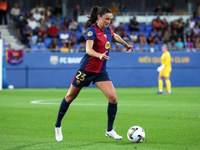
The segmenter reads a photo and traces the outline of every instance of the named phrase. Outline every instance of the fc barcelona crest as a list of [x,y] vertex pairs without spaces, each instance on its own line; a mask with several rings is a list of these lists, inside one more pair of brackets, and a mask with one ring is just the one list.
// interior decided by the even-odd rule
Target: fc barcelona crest
[[58,63],[58,56],[50,56],[50,63],[53,65],[57,65]]
[[108,49],[110,48],[110,42],[108,40],[105,45],[105,48]]
[[7,62],[12,65],[16,65],[20,64],[23,60],[23,50],[8,50],[7,53]]

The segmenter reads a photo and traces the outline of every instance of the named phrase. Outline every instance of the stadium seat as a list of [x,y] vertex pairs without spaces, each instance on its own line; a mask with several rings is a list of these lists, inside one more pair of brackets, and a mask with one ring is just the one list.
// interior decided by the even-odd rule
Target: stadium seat
[[139,36],[137,35],[139,35],[139,31],[134,31],[135,35]]
[[38,49],[39,48],[38,45],[36,45],[30,44],[31,51],[33,49]]
[[9,45],[4,45],[4,52],[8,46]]
[[155,51],[162,51],[162,48],[163,44],[155,44],[154,47]]
[[38,45],[34,45],[30,44],[30,48],[31,52],[37,52],[39,48]]
[[60,36],[63,32],[64,31],[58,31],[58,35]]
[[50,22],[56,22],[56,18],[51,18],[53,17],[49,18],[50,20]]
[[81,39],[82,34],[83,33],[79,31],[75,31],[75,35],[79,41],[80,37]]
[[139,52],[141,48],[141,45],[137,44],[136,45],[135,43],[134,48],[136,51],[137,52]]
[[129,30],[129,25],[128,24],[124,24],[123,27],[128,33]]
[[38,48],[42,51],[46,51],[47,49],[48,48],[44,45],[39,45]]
[[140,30],[145,31],[145,24],[140,24],[139,29]]
[[46,46],[46,47],[50,47],[49,46],[52,40],[52,38],[47,38],[49,37],[45,38],[44,37],[44,42]]
[[61,18],[59,19],[60,23],[63,23],[65,18]]
[[149,52],[150,48],[150,45],[149,44],[145,44],[143,45],[144,47],[145,52]]
[[84,24],[80,24],[79,23],[78,28],[82,33],[83,27],[84,29]]
[[70,35],[71,33],[71,31],[69,30],[67,30],[67,34]]
[[81,45],[80,44],[76,44],[76,49],[80,49],[81,47]]
[[127,34],[129,37],[131,35],[131,31],[128,31]]
[[60,38],[57,38],[58,45],[62,45]]
[[149,32],[148,31],[144,31],[143,34],[147,39],[149,35]]
[[152,25],[146,25],[146,28],[145,26],[146,31],[150,32],[151,30],[152,32]]
[[112,50],[115,51],[116,51],[117,44],[116,46],[116,44],[112,44]]

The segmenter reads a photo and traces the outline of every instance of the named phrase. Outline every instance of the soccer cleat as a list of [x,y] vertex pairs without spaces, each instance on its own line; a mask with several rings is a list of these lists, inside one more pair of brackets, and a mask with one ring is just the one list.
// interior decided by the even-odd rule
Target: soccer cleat
[[110,131],[106,131],[105,135],[106,137],[110,137],[116,140],[121,140],[122,138],[122,136],[118,135],[114,130],[114,129]]
[[172,92],[167,92],[164,94],[170,95],[171,93]]
[[63,135],[62,134],[61,127],[55,127],[55,136],[57,141],[59,142],[63,140]]
[[164,92],[160,91],[157,91],[156,94],[162,94]]

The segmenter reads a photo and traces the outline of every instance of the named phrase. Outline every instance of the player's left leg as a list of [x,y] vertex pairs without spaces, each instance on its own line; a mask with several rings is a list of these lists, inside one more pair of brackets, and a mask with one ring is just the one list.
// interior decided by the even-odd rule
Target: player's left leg
[[170,77],[165,77],[165,80],[167,91],[165,94],[171,94],[171,82],[169,78]]
[[115,89],[111,81],[102,81],[100,82],[95,82],[96,86],[102,91],[107,98],[109,102],[108,105],[107,113],[108,115],[108,122],[106,134],[107,137],[111,137],[117,140],[119,140],[123,138],[117,134],[113,129],[113,126],[115,118],[117,111],[117,97]]

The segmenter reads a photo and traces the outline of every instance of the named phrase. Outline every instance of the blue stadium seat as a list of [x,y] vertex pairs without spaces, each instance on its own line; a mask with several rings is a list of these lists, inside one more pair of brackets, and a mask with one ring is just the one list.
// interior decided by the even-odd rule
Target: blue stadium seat
[[45,38],[44,37],[44,42],[46,46],[46,47],[50,47],[49,46],[52,40],[52,38],[47,38],[49,37]]
[[140,30],[144,31],[145,29],[145,24],[140,24],[139,29]]
[[79,31],[75,31],[75,35],[79,41],[80,37],[81,39],[82,34],[83,33]]
[[144,31],[143,34],[147,39],[148,37],[150,32],[146,31]]
[[8,46],[9,45],[4,45],[3,49],[4,47],[4,52]]
[[124,24],[123,27],[128,33],[129,30],[129,25],[128,24]]
[[71,34],[71,31],[69,30],[68,29],[66,33],[69,35]]
[[139,36],[137,35],[139,35],[139,31],[134,31],[135,35]]
[[84,27],[84,24],[79,24],[78,27],[79,30],[82,31]]
[[116,51],[117,44],[116,46],[116,44],[112,44],[112,50],[115,51]]
[[127,35],[130,36],[131,35],[131,31],[127,31]]
[[142,45],[144,46],[144,50],[147,52],[149,52],[150,48],[150,46],[151,45],[147,44]]
[[154,47],[155,51],[162,51],[162,48],[163,44],[155,44]]
[[59,19],[60,23],[63,23],[65,19],[66,18],[61,18]]
[[193,20],[196,24],[197,23],[199,19],[197,18],[193,18]]
[[80,49],[81,47],[81,45],[80,44],[76,44],[76,49]]
[[156,44],[152,47],[154,47],[156,53],[157,52],[159,51],[159,48],[157,44]]
[[49,18],[50,20],[50,22],[56,22],[56,18],[51,18],[53,17]]
[[154,36],[158,35],[157,34],[157,31],[152,31],[154,32]]
[[146,25],[145,29],[147,29],[145,30],[150,32],[152,29],[152,25]]
[[38,51],[39,48],[38,45],[34,45],[30,44],[30,46],[31,52],[35,52]]
[[38,48],[42,51],[46,51],[47,49],[48,48],[44,45],[39,45]]
[[57,38],[58,45],[62,45],[60,38]]
[[139,52],[141,48],[141,45],[140,44],[136,44],[135,43],[134,48],[136,51],[137,52]]
[[64,31],[58,31],[58,35],[60,36],[63,32]]

